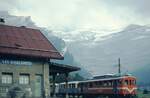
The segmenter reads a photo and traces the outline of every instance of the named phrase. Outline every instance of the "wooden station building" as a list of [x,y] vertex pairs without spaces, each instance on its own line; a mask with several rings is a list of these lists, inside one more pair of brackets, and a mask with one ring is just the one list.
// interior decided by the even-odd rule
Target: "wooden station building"
[[66,84],[67,82],[68,73],[70,72],[79,70],[79,68],[67,66],[62,65],[62,64],[53,63],[52,64],[51,59],[63,60],[64,58],[57,50],[52,44],[40,31],[40,30],[29,28],[22,26],[23,27],[9,26],[4,24],[4,20],[0,19],[1,24],[0,25],[0,98],[50,98],[50,91],[51,91],[50,87],[50,83],[49,78],[51,74],[55,79],[55,77],[58,73],[60,74],[65,73],[66,75]]

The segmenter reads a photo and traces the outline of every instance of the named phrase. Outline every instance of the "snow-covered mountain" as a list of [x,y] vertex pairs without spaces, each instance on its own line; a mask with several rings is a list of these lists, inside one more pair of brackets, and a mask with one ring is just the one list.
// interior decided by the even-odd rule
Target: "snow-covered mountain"
[[[85,41],[79,41],[71,43],[70,42],[69,49],[74,56],[77,61],[81,63],[84,67],[85,68],[95,75],[98,75],[112,73],[117,73],[117,70],[118,58],[121,58],[122,72],[125,73],[133,73],[138,76],[139,76],[139,80],[141,76],[146,78],[147,80],[148,76],[143,74],[150,74],[150,30],[150,26],[146,26],[136,25],[132,24],[125,28],[121,31],[119,32],[115,32],[109,35],[105,36],[101,36],[98,41],[93,40],[93,42]],[[145,69],[146,71],[146,72],[144,71]]]

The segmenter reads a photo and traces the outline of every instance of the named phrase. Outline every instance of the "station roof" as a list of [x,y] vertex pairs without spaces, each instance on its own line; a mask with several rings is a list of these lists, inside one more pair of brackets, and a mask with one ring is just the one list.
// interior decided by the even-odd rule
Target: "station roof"
[[60,74],[67,73],[80,70],[80,68],[78,67],[71,66],[69,65],[61,64],[50,62],[49,65],[50,69],[49,67],[50,71],[49,70],[50,74],[51,75],[59,73]]
[[23,26],[21,27],[12,26],[4,25],[0,25],[0,55],[10,55],[22,57],[40,58],[49,59],[63,59],[63,57],[52,44],[40,31],[41,30],[29,28]]

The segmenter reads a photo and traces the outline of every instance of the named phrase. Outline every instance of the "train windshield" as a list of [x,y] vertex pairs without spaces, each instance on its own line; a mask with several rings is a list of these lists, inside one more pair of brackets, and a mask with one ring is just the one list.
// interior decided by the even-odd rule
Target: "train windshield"
[[136,85],[136,80],[131,79],[128,79],[124,80],[124,85]]

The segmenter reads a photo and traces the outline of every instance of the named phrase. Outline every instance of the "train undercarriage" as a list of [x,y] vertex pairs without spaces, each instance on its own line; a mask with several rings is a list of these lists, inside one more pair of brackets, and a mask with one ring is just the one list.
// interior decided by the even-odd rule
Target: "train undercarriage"
[[55,95],[59,98],[66,98],[67,95],[67,98],[139,98],[135,95],[118,95],[114,94],[116,95],[111,94],[113,95],[109,94],[57,94]]

